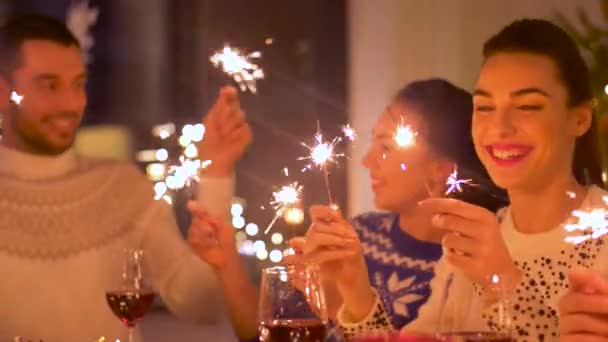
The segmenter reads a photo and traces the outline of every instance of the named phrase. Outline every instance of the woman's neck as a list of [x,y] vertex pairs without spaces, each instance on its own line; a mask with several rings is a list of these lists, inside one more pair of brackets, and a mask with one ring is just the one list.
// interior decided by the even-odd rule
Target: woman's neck
[[562,223],[570,216],[572,211],[581,206],[587,192],[587,188],[579,184],[571,174],[544,187],[538,188],[531,190],[518,190],[508,191],[511,209],[511,216],[516,230],[525,234],[532,234],[545,232],[551,230]]
[[433,227],[431,223],[431,214],[420,210],[416,204],[412,205],[399,211],[399,225],[401,230],[418,240],[422,241],[439,243],[444,234],[438,229]]

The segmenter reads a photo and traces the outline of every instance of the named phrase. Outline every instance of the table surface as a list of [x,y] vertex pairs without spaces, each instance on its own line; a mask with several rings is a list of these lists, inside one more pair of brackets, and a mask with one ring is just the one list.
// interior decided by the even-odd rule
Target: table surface
[[164,342],[169,341],[192,342],[208,341],[227,342],[236,342],[237,340],[227,320],[221,322],[216,325],[206,325],[180,320],[165,310],[160,309],[150,312],[141,322],[141,330],[144,342]]

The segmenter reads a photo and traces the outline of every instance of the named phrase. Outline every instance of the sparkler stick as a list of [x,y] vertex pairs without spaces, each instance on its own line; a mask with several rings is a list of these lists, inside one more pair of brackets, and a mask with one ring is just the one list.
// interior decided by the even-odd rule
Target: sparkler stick
[[336,158],[345,156],[342,154],[336,154],[334,151],[335,145],[342,141],[342,137],[335,137],[329,142],[324,140],[320,128],[320,124],[317,120],[317,132],[315,135],[315,140],[316,144],[312,146],[302,143],[302,145],[308,149],[311,155],[298,158],[298,160],[309,160],[312,162],[304,167],[303,172],[311,169],[316,166],[322,170],[325,184],[328,195],[329,204],[333,204],[333,199],[331,190],[327,165],[330,162],[336,162]]

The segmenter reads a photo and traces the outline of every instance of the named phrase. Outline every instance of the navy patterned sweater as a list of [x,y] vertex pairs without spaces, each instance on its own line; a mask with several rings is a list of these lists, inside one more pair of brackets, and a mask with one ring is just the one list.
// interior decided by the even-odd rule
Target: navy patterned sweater
[[[369,274],[370,282],[376,289],[386,309],[391,316],[395,328],[399,329],[406,325],[417,317],[419,308],[426,302],[430,295],[430,281],[434,276],[434,267],[442,254],[442,248],[440,244],[422,241],[416,239],[402,230],[399,225],[399,215],[394,213],[386,213],[372,212],[357,216],[351,220],[351,224],[358,234],[360,239]],[[335,328],[330,331],[335,341],[340,341],[342,338],[334,338],[338,333]]]

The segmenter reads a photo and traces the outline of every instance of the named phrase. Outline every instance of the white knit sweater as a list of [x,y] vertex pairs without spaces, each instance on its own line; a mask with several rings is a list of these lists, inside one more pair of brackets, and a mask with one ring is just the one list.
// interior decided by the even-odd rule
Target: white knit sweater
[[[105,291],[117,287],[119,280],[116,271],[120,269],[123,248],[136,246],[144,249],[147,280],[175,314],[203,321],[214,321],[219,317],[217,306],[221,304],[219,287],[210,267],[193,255],[179,233],[170,207],[162,201],[154,201],[152,186],[134,166],[123,162],[93,160],[78,157],[72,150],[56,157],[39,157],[0,147],[0,273],[0,341],[10,341],[15,336],[22,336],[27,340],[42,340],[46,342],[93,341],[103,336],[109,341],[126,340],[126,328],[112,313],[106,302]],[[233,179],[202,179],[199,199],[215,215],[228,213],[233,189]]]

